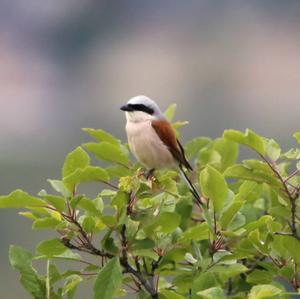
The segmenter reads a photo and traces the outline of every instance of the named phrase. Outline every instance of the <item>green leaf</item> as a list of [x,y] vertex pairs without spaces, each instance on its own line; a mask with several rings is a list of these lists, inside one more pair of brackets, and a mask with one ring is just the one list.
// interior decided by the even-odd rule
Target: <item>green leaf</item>
[[81,147],[77,147],[77,148],[68,154],[65,160],[62,171],[62,177],[64,178],[68,176],[74,172],[75,170],[84,168],[89,165],[90,161],[90,159],[88,155]]
[[181,242],[189,242],[194,241],[207,240],[209,237],[209,230],[207,222],[203,222],[203,223],[197,225],[189,228],[184,232],[182,234],[179,240]]
[[63,291],[62,295],[64,296],[67,295],[67,299],[71,299],[74,297],[77,286],[81,283],[83,279],[78,275],[74,274],[75,275],[71,275],[68,277],[67,278],[63,287]]
[[38,217],[31,212],[18,212],[18,214],[24,217],[29,219],[34,220],[38,219]]
[[197,292],[204,290],[214,287],[218,285],[217,278],[215,274],[211,272],[203,272],[193,281],[192,288],[192,298],[194,299],[199,298],[197,294],[199,293]]
[[259,185],[255,182],[248,181],[244,181],[240,187],[237,194],[235,196],[230,204],[226,206],[220,217],[220,222],[222,229],[226,229],[228,225],[230,225],[231,222],[237,214],[246,201],[258,198],[261,192],[261,186]]
[[100,142],[103,141],[117,145],[121,144],[120,143],[120,140],[114,137],[114,136],[107,132],[101,129],[83,128],[82,130],[92,137],[96,139],[96,140]]
[[154,248],[156,244],[155,243],[154,241],[148,238],[141,240],[135,240],[133,244],[131,245],[131,249],[134,250],[141,250]]
[[272,282],[273,281],[274,273],[265,270],[255,269],[254,271],[247,275],[247,282],[251,284],[267,284]]
[[102,202],[103,204],[102,199],[98,199],[92,200],[88,198],[84,197],[83,196],[77,204],[77,207],[82,209],[86,211],[90,215],[94,216],[98,216],[98,217],[102,215],[102,209],[103,207]]
[[152,250],[154,249],[141,249],[133,251],[133,253],[135,256],[146,257],[147,257],[153,260],[157,261],[159,258],[159,257],[157,253]]
[[159,216],[154,218],[153,222],[148,226],[144,228],[147,233],[148,234],[152,234],[153,231],[158,231],[166,233],[172,233],[179,226],[181,218],[180,215],[174,212],[162,212]]
[[236,264],[228,265],[217,265],[212,267],[209,271],[216,273],[214,274],[219,274],[222,278],[222,279],[226,280],[230,278],[234,277],[242,273],[244,273],[249,270],[248,269],[247,267],[241,264],[237,263]]
[[108,143],[109,142],[94,143],[90,142],[92,143],[85,143],[83,146],[89,150],[91,152],[95,154],[98,159],[105,161],[122,164],[127,166],[129,164],[128,153],[124,146]]
[[269,249],[266,243],[262,240],[261,239],[261,235],[259,230],[257,229],[255,230],[250,232],[247,237],[256,249],[263,254],[268,255],[269,253]]
[[61,222],[56,219],[52,217],[45,217],[47,218],[43,218],[35,220],[32,226],[33,229],[45,229],[54,228]]
[[248,299],[256,299],[269,298],[276,295],[283,293],[283,291],[273,285],[267,284],[263,284],[259,285],[253,286],[249,294]]
[[113,198],[111,202],[112,207],[113,206],[116,206],[118,210],[120,210],[126,206],[128,202],[129,199],[127,198],[129,197],[127,193],[120,191],[118,191],[116,195]]
[[120,265],[119,260],[116,256],[115,258],[111,259],[100,271],[95,282],[94,287],[94,299],[113,299],[119,290],[122,284],[122,270]]
[[67,250],[67,249],[62,243],[59,239],[54,239],[50,240],[44,241],[38,244],[37,248],[37,252],[42,255],[49,257],[51,257],[62,254],[63,252]]
[[261,185],[256,183],[257,182],[249,181],[244,181],[240,187],[238,193],[235,198],[236,199],[246,201],[253,200],[259,198],[260,194],[262,190]]
[[32,259],[32,254],[28,251],[24,249],[21,247],[15,245],[11,245],[9,251],[9,256],[10,262],[13,267],[18,270],[27,269],[25,268],[31,267]]
[[8,195],[0,196],[0,208],[24,208],[38,206],[45,206],[45,202],[41,199],[34,197],[23,191],[19,189],[17,189]]
[[178,136],[177,130],[190,123],[187,121],[178,121],[174,123],[173,122],[172,126],[177,134]]
[[248,233],[254,230],[259,228],[264,227],[270,223],[271,222],[273,222],[273,217],[269,215],[264,215],[259,218],[254,220],[254,221],[247,223],[247,224],[244,228],[247,232]]
[[219,287],[214,287],[198,292],[197,294],[203,299],[225,299],[224,291]]
[[204,195],[210,199],[211,199],[214,207],[214,211],[217,213],[220,212],[224,205],[224,203],[228,193],[228,189],[227,184],[223,176],[214,168],[208,165],[200,174],[200,183],[201,189]]
[[224,176],[237,179],[254,181],[258,183],[266,183],[273,186],[280,187],[281,185],[279,181],[274,177],[267,173],[253,169],[250,169],[245,166],[240,164],[237,164],[230,167],[224,172]]
[[32,266],[32,254],[28,251],[22,248],[17,246],[11,245],[9,251],[9,258],[10,262],[14,269],[18,270],[21,275],[20,281],[24,288],[36,299],[44,299],[46,296],[46,286],[45,281],[39,278],[36,271]]
[[211,139],[206,137],[197,137],[188,142],[185,147],[186,148],[185,152],[188,159],[190,159],[198,155],[198,154],[202,148],[203,148],[211,142]]
[[294,132],[293,136],[298,142],[299,144],[300,142],[300,131],[295,133]]
[[76,170],[68,176],[64,178],[64,184],[69,187],[70,190],[73,190],[74,186],[78,185],[79,183],[96,182],[107,182],[109,181],[109,177],[105,169],[104,169],[100,167],[88,166],[85,168]]
[[233,141],[247,146],[253,149],[259,153],[263,155],[265,154],[265,143],[262,137],[256,134],[256,133],[249,129],[247,129],[244,134],[240,131],[236,130],[225,130],[223,136],[223,137]]
[[62,278],[62,276],[59,271],[59,270],[54,264],[50,263],[48,270],[49,274],[50,283],[53,284],[58,281]]
[[281,149],[278,143],[273,139],[270,139],[266,141],[266,152],[267,156],[271,158],[271,160],[275,161],[279,158],[281,153]]
[[43,196],[44,199],[59,211],[62,212],[64,211],[66,203],[64,198],[60,196],[50,195],[47,194]]
[[220,138],[216,140],[214,144],[214,148],[220,155],[221,156],[220,167],[221,172],[222,172],[235,163],[236,163],[238,156],[238,144],[227,139],[221,138]]
[[185,299],[185,297],[183,297],[183,296],[179,294],[174,291],[172,291],[164,289],[165,290],[161,290],[160,293],[160,294],[164,295],[167,299]]
[[191,217],[193,210],[193,206],[191,201],[184,200],[180,200],[176,205],[175,211],[180,215],[181,215],[181,221],[180,226],[184,231],[189,226]]
[[52,180],[48,179],[48,181],[51,185],[53,189],[62,195],[63,195],[63,197],[67,198],[71,197],[71,193],[61,180]]
[[177,108],[177,104],[174,103],[170,105],[169,106],[164,113],[165,116],[170,123],[173,119],[175,114],[175,112]]
[[109,227],[113,227],[117,225],[117,221],[115,216],[109,215],[103,215],[101,219],[104,224]]
[[96,221],[95,221],[94,217],[90,216],[84,216],[83,220],[82,221],[82,226],[85,232],[86,231],[88,233],[93,233],[94,230],[96,225]]
[[[67,250],[62,253],[57,255],[55,255],[50,258],[54,259],[65,260],[72,261],[76,261],[81,260],[80,254],[72,252],[70,249],[65,249]],[[39,256],[35,258],[37,259],[41,259],[48,258],[45,256]]]
[[115,165],[108,167],[105,169],[110,177],[115,177],[119,178],[121,177],[130,176],[132,173],[132,171],[128,168],[121,165]]
[[227,227],[233,219],[244,203],[244,201],[240,200],[236,200],[224,211],[223,212],[220,218],[220,222],[222,229],[226,229]]
[[218,151],[215,150],[211,148],[203,148],[199,153],[199,155],[197,163],[201,168],[203,168],[207,165],[209,164],[213,166],[217,166],[221,164],[222,158]]
[[292,258],[298,262],[300,261],[300,241],[295,238],[291,236],[281,236],[284,242],[283,244],[285,248],[289,251],[289,253],[292,257]]
[[286,152],[282,154],[282,158],[284,158],[290,160],[296,160],[300,159],[300,149],[298,148],[292,148]]

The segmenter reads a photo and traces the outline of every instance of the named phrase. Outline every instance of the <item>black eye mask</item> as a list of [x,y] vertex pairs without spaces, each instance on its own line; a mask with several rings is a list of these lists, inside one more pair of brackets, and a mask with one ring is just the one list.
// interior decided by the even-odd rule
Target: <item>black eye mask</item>
[[121,110],[130,112],[137,111],[141,111],[151,115],[153,115],[154,111],[153,109],[145,105],[141,104],[128,104],[121,107]]

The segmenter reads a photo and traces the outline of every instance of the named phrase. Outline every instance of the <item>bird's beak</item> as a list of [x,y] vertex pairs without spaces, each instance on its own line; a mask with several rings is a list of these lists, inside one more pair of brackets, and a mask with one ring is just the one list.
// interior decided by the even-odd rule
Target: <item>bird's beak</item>
[[120,110],[124,111],[131,112],[133,111],[132,107],[129,106],[131,105],[126,104],[122,106],[121,105]]

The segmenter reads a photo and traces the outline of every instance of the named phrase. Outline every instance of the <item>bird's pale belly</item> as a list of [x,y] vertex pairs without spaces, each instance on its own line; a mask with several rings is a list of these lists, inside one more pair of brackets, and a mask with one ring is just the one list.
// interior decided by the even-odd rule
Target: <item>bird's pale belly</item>
[[149,169],[156,168],[154,169],[165,168],[175,166],[175,162],[173,157],[167,147],[160,139],[151,125],[150,121],[136,123],[128,122],[126,126],[126,130],[130,149],[139,162],[144,166]]

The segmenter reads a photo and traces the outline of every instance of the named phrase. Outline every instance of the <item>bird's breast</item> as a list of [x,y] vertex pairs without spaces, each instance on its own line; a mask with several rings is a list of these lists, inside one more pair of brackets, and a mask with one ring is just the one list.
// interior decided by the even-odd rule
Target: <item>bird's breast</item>
[[144,166],[149,169],[155,168],[155,169],[172,167],[176,164],[173,157],[167,146],[163,143],[153,128],[150,121],[145,121],[136,123],[132,122],[127,122],[126,127],[127,136],[130,149],[139,162]]

